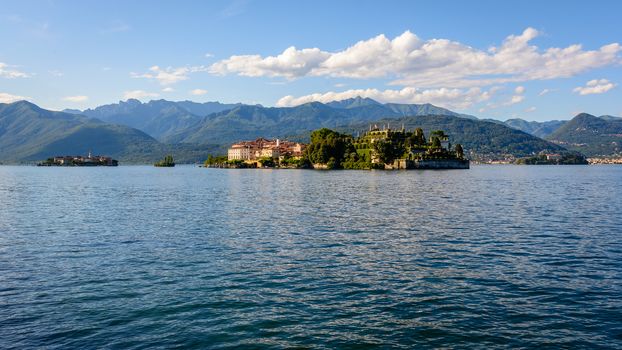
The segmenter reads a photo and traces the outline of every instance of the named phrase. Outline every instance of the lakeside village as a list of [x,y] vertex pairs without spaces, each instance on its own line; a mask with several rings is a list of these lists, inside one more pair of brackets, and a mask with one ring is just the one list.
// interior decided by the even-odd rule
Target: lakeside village
[[260,139],[253,141],[238,142],[230,147],[226,157],[209,157],[205,163],[205,167],[226,168],[301,168],[326,169],[469,169],[469,160],[464,157],[464,152],[461,145],[457,144],[452,148],[448,136],[441,130],[433,131],[427,139],[422,129],[418,128],[413,131],[406,131],[403,126],[400,130],[392,130],[388,125],[381,128],[375,125],[361,136],[355,137],[324,128],[311,132],[311,141],[309,145],[288,141]]

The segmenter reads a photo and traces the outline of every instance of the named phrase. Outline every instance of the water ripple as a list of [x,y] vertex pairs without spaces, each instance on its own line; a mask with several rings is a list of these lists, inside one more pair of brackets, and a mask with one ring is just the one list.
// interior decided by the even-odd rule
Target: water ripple
[[147,167],[119,167],[115,169],[4,167],[0,168],[0,347],[11,349],[36,348],[268,348],[546,348],[621,348],[622,340],[622,185],[622,167],[507,167],[477,166],[468,171],[431,171],[409,172],[358,171],[336,172],[203,169],[182,166],[169,171]]

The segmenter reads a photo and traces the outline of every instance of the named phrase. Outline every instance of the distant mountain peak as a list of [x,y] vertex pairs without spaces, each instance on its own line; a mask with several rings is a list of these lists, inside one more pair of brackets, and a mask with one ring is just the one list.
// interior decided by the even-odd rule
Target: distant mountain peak
[[10,103],[9,104],[17,107],[21,107],[23,106],[36,109],[40,109],[40,107],[31,102],[30,102],[26,100],[21,100]]
[[577,117],[592,117],[596,118],[597,117],[593,115],[585,112],[583,112],[578,114],[574,117],[576,118]]
[[119,101],[119,104],[125,104],[134,106],[136,105],[140,105],[143,103],[140,100],[131,98],[124,101]]
[[81,114],[82,112],[81,110],[77,109],[72,109],[66,108],[68,109],[64,109],[60,112],[66,113],[75,114]]
[[360,96],[355,97],[342,100],[337,100],[326,103],[329,106],[335,108],[340,108],[344,109],[364,106],[373,105],[382,105],[381,103],[375,100],[366,97],[364,98]]

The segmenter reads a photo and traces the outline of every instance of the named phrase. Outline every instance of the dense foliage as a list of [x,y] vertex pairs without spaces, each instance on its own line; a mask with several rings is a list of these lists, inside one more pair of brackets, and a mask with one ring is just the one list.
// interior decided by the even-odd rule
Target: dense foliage
[[342,168],[346,158],[351,158],[351,154],[356,152],[352,143],[352,136],[339,133],[326,128],[322,128],[311,133],[311,142],[305,151],[304,158],[312,164],[326,164],[327,168],[332,169]]
[[159,167],[174,167],[175,165],[175,163],[172,155],[168,155],[164,157],[164,159],[155,163],[154,166]]
[[398,159],[463,159],[463,153],[462,146],[458,145],[460,151],[459,155],[441,147],[441,138],[446,140],[447,136],[442,130],[436,130],[432,132],[431,142],[427,142],[422,128],[417,128],[414,132],[402,131],[385,131],[375,130],[365,134],[361,137],[357,138],[325,128],[312,132],[310,144],[305,151],[304,158],[309,164],[322,166],[331,169],[359,169],[384,168],[384,164],[391,164]]
[[205,161],[203,165],[207,167],[212,166],[224,164],[228,161],[228,157],[226,155],[222,156],[213,156],[211,153]]

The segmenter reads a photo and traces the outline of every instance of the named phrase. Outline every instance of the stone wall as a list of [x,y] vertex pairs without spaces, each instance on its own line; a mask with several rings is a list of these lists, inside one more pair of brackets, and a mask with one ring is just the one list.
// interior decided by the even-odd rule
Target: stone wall
[[385,169],[389,170],[400,169],[469,169],[470,164],[468,160],[460,160],[456,159],[448,160],[418,160],[398,159],[393,162],[393,164],[385,164]]

